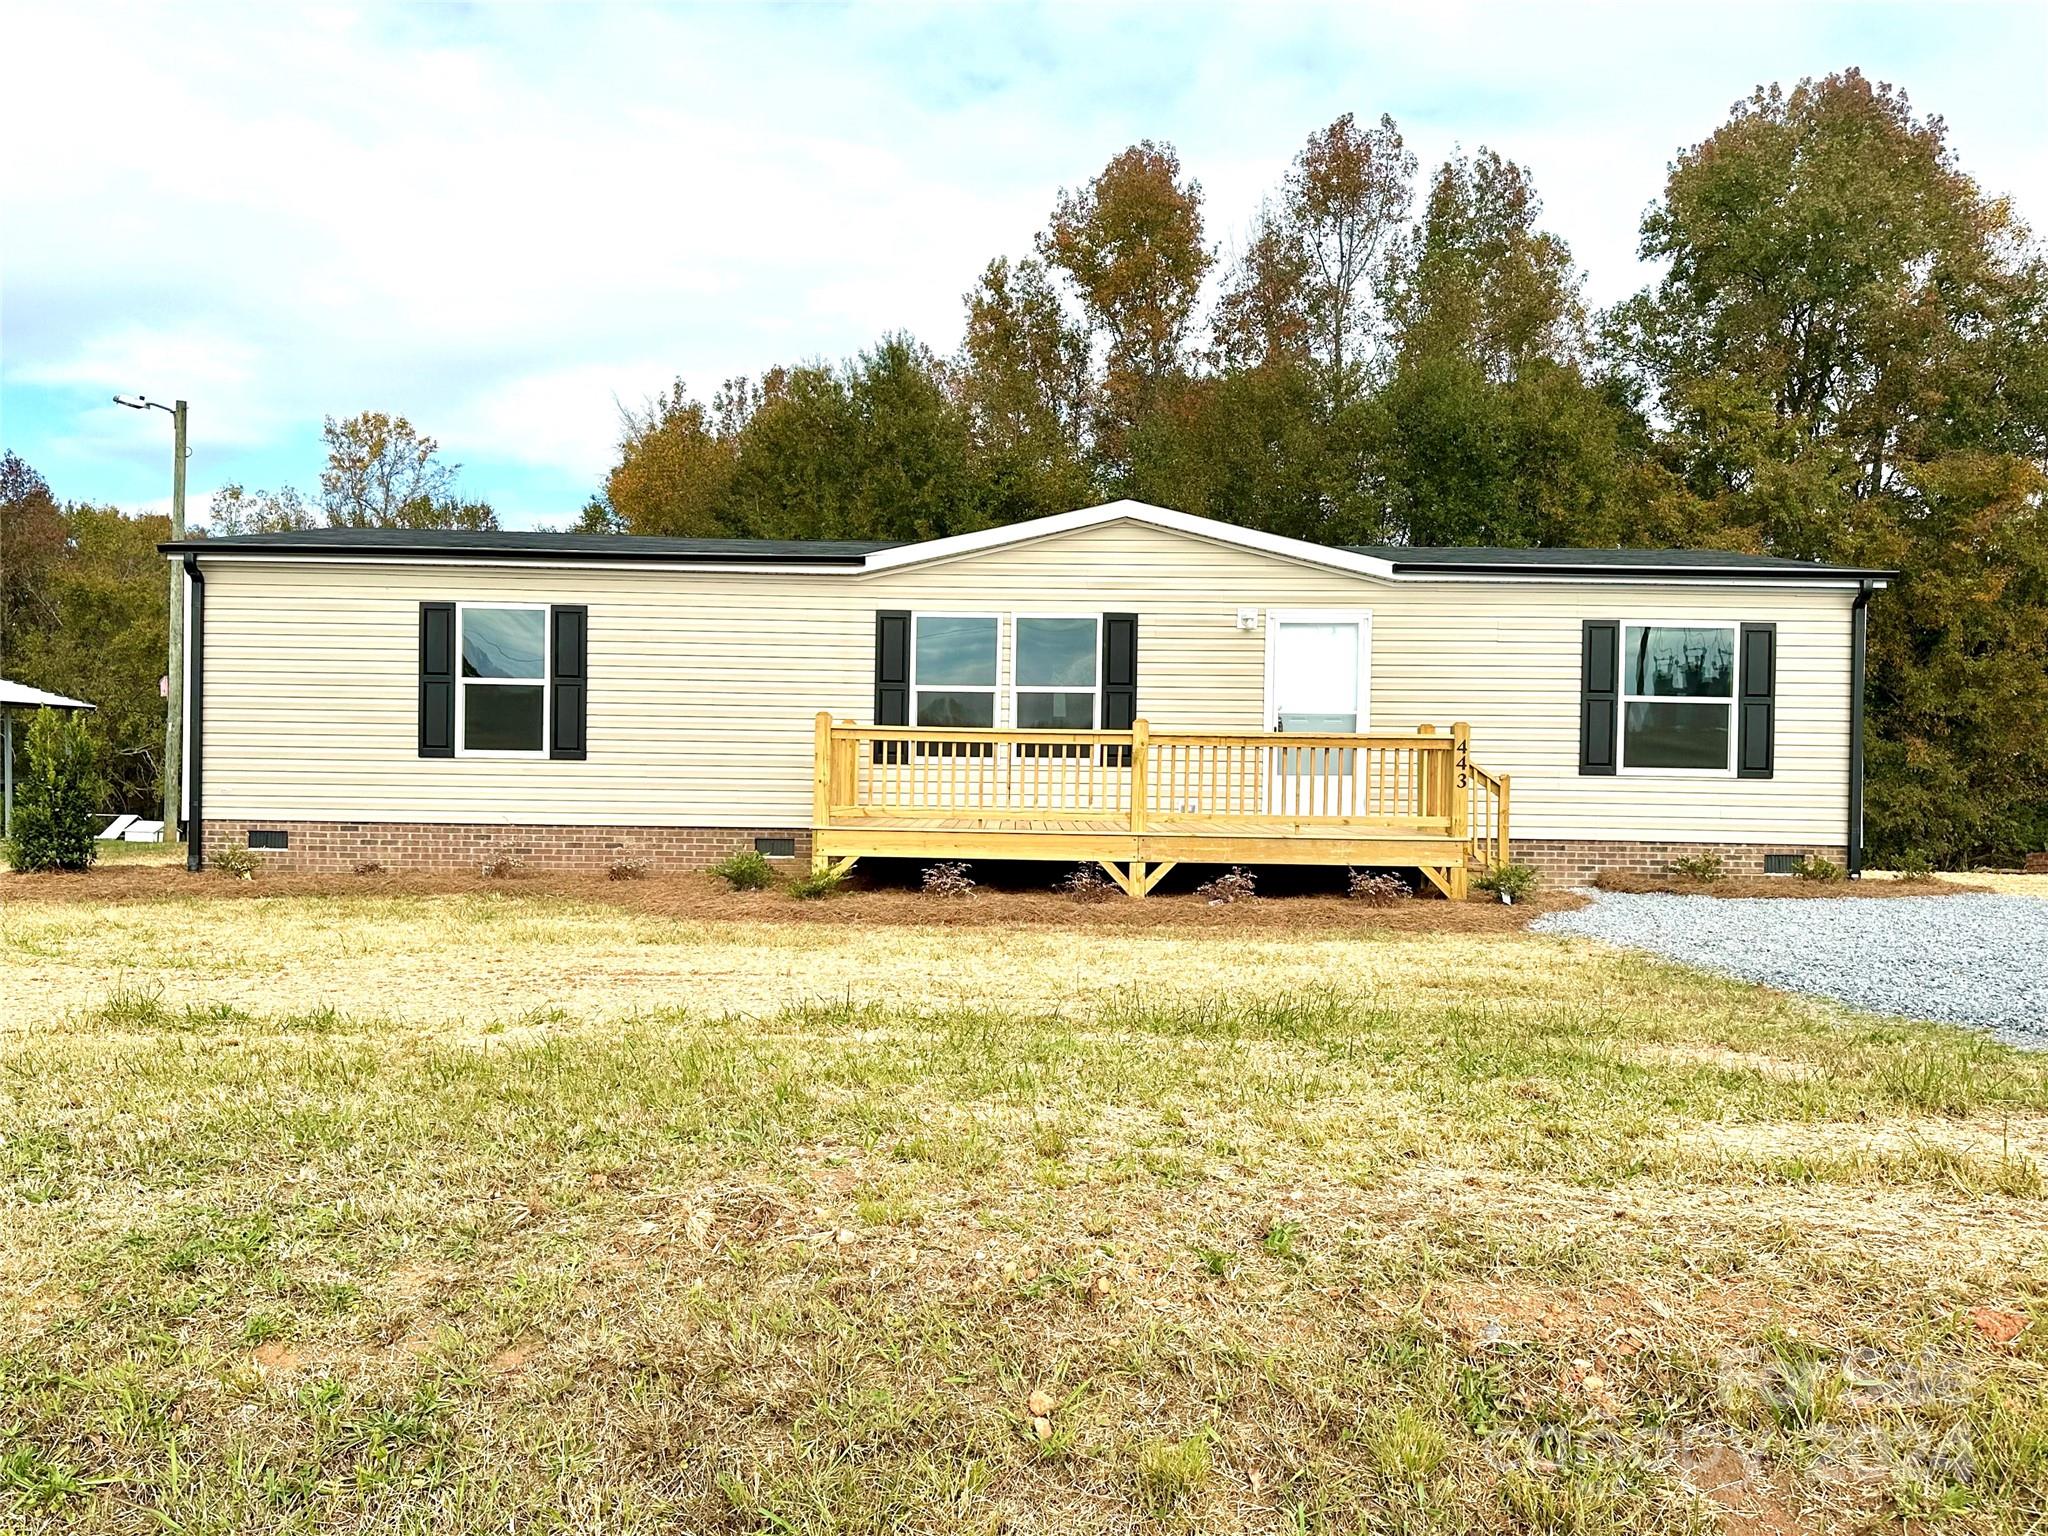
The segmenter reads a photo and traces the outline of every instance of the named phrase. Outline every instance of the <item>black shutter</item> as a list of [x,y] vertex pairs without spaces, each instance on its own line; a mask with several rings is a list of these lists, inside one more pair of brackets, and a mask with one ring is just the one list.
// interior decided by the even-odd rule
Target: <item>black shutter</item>
[[1745,623],[1740,626],[1740,661],[1738,743],[1738,778],[1772,778],[1774,771],[1775,680],[1775,623]]
[[[1101,636],[1102,719],[1099,727],[1106,730],[1130,730],[1136,718],[1137,614],[1103,614]],[[1118,746],[1101,748],[1103,764],[1112,767],[1130,766],[1130,748]]]
[[[876,612],[873,724],[880,726],[907,726],[910,722],[910,681],[911,613],[902,609]],[[873,750],[876,762],[902,761],[901,743],[874,743]]]
[[1101,655],[1103,715],[1100,725],[1104,730],[1130,730],[1136,717],[1137,655],[1138,616],[1134,614],[1108,613],[1102,617]]
[[877,611],[876,618],[874,692],[874,725],[907,726],[910,722],[909,676],[911,615],[908,611]]
[[454,751],[456,668],[455,645],[455,604],[447,602],[420,603],[418,756],[425,757],[453,757]]
[[580,605],[555,605],[551,610],[551,739],[550,758],[565,760],[585,760],[587,753],[587,607]]
[[1581,775],[1614,775],[1617,769],[1617,723],[1620,678],[1620,622],[1585,620],[1582,631],[1582,685],[1579,771]]

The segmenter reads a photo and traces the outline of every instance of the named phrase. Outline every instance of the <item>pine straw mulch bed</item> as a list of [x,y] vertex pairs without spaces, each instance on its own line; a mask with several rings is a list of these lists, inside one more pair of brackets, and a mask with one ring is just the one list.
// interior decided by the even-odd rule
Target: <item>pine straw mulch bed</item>
[[1329,894],[1289,894],[1216,905],[1196,894],[1154,895],[1139,902],[1114,891],[1104,899],[1083,900],[1055,891],[977,889],[968,896],[951,898],[865,884],[857,873],[841,890],[821,899],[799,900],[782,889],[734,891],[713,876],[691,873],[628,879],[537,872],[490,878],[474,872],[337,875],[264,872],[247,881],[211,871],[197,874],[167,865],[111,865],[83,874],[0,875],[0,908],[13,903],[95,904],[322,896],[358,898],[489,894],[566,900],[677,920],[872,926],[1086,928],[1104,930],[1211,929],[1239,932],[1297,932],[1367,928],[1391,933],[1517,933],[1539,914],[1582,907],[1586,898],[1569,892],[1541,893],[1509,906],[1485,896],[1455,903],[1427,894],[1383,908]]
[[1936,878],[1872,878],[1826,882],[1787,876],[1726,877],[1710,882],[1665,875],[1649,876],[1617,871],[1602,871],[1590,882],[1596,890],[1627,894],[1668,894],[1730,898],[1885,898],[1919,896],[1943,896],[1988,891],[1990,887]]

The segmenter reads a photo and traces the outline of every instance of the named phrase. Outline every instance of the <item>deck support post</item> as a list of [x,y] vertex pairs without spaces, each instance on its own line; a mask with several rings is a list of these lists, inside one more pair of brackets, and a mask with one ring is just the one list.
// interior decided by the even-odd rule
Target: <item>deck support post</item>
[[1129,821],[1132,834],[1145,833],[1149,793],[1149,722],[1141,717],[1134,720],[1132,730]]
[[1113,860],[1101,859],[1098,863],[1126,895],[1137,896],[1139,893],[1133,886],[1123,867]]
[[812,827],[813,835],[812,874],[823,874],[829,866],[829,856],[822,847],[822,840],[818,835],[829,827],[832,796],[832,716],[830,710],[820,710],[814,718],[814,762]]
[[1462,843],[1469,838],[1469,805],[1470,783],[1469,741],[1470,729],[1467,722],[1459,721],[1451,726],[1452,748],[1450,755],[1448,816],[1450,837]]

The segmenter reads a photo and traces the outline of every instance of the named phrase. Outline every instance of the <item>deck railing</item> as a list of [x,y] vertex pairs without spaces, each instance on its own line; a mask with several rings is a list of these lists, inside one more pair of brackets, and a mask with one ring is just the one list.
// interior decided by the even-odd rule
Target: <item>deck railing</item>
[[824,712],[816,720],[813,824],[821,829],[874,818],[970,818],[979,823],[1109,822],[1137,834],[1164,824],[1254,822],[1354,827],[1449,836],[1468,843],[1473,857],[1490,864],[1505,858],[1507,781],[1470,764],[1468,727],[1459,722],[1446,732],[1309,734],[1155,732],[1141,719],[1128,731],[975,730],[872,726],[836,722]]

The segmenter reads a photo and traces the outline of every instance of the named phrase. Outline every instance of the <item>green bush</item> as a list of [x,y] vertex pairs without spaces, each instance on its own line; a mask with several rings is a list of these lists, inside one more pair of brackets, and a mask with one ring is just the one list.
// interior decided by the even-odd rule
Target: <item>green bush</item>
[[1835,883],[1845,880],[1846,874],[1843,867],[1819,855],[1806,855],[1795,862],[1791,872],[1798,879],[1821,883]]
[[788,889],[791,896],[801,899],[820,899],[835,893],[844,882],[844,874],[827,870],[808,875],[791,882]]
[[1924,853],[1917,851],[1908,851],[1897,858],[1894,862],[1896,872],[1907,880],[1924,880],[1932,877],[1934,870],[1932,860]]
[[1675,878],[1703,883],[1715,883],[1725,875],[1725,862],[1722,855],[1716,852],[1707,851],[1672,859],[1667,866],[1668,873]]
[[211,857],[212,867],[218,872],[241,880],[253,880],[261,865],[260,855],[254,850],[240,845],[230,844],[217,849]]
[[756,850],[747,850],[734,854],[710,868],[709,873],[726,881],[733,890],[750,891],[766,889],[774,883],[774,872],[766,857]]
[[1511,862],[1494,865],[1472,879],[1472,885],[1479,891],[1495,895],[1502,901],[1510,904],[1524,899],[1538,888],[1539,878],[1534,867],[1522,863]]
[[4,847],[9,865],[17,871],[86,870],[98,856],[96,838],[109,788],[96,739],[82,717],[42,707],[31,719],[26,736],[24,770],[16,782],[11,834]]

